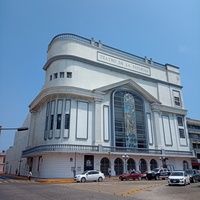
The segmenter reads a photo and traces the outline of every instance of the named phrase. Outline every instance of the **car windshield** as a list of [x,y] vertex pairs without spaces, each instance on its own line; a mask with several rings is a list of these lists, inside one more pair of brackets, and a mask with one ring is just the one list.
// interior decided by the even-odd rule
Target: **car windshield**
[[159,170],[160,169],[156,168],[152,170],[155,172],[158,172]]
[[193,171],[189,169],[190,170],[186,170],[184,171],[188,174],[193,174]]
[[171,176],[183,176],[183,172],[173,172],[172,171]]
[[89,171],[83,171],[85,172],[81,173],[81,174],[85,174]]

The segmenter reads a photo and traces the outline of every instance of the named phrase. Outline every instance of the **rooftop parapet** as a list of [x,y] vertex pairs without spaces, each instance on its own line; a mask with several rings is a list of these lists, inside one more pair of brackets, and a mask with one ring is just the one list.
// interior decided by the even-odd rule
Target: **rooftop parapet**
[[114,53],[124,56],[128,57],[127,58],[142,62],[147,63],[153,66],[165,69],[167,69],[167,68],[169,65],[174,68],[179,69],[178,67],[168,64],[161,64],[152,60],[152,58],[148,59],[147,60],[146,55],[144,58],[127,52],[117,49],[101,43],[101,41],[97,42],[92,38],[90,39],[85,38],[81,36],[79,36],[75,34],[67,33],[62,33],[64,34],[59,34],[57,35],[53,38],[48,46],[48,50],[49,50],[53,42],[59,40],[67,39],[71,39],[97,47],[98,47],[111,52]]

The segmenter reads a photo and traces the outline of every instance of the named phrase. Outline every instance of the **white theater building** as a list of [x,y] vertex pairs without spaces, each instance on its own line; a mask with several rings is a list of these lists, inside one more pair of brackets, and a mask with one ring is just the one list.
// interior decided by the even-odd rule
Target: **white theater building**
[[187,112],[184,106],[179,68],[169,64],[164,65],[114,48],[95,41],[72,34],[61,34],[54,37],[48,46],[47,61],[43,68],[46,73],[45,82],[40,92],[30,105],[30,112],[23,125],[29,127],[29,130],[16,133],[13,147],[7,150],[5,172],[15,174],[16,170],[22,175],[26,175],[30,169],[35,177],[46,178],[63,178],[72,177],[76,174],[91,169],[101,170],[106,176],[110,167],[112,176],[116,176],[128,170],[135,169],[142,172],[161,166],[167,166],[169,170],[191,168],[191,159],[195,157],[193,151],[190,149],[186,123],[186,116]]

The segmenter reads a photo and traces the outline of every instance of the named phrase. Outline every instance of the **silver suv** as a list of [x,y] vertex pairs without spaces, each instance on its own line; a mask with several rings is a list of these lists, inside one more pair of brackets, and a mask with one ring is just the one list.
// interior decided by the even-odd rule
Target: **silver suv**
[[74,178],[74,180],[78,182],[93,181],[100,181],[98,182],[104,181],[102,180],[106,178],[105,177],[103,173],[97,170],[89,170],[91,171],[86,171],[81,174],[76,175]]

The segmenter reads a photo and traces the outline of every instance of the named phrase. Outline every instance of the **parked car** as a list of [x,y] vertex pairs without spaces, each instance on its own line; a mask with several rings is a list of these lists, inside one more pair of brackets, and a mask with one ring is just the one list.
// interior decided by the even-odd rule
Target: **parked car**
[[200,172],[198,172],[198,173],[193,176],[195,176],[195,180],[200,182]]
[[88,170],[90,171],[86,171],[81,174],[76,175],[74,178],[75,181],[79,182],[94,181],[98,181],[100,182],[104,180],[105,178],[104,174],[101,172],[97,170]]
[[193,183],[197,182],[198,180],[200,183],[200,174],[197,169],[186,169],[185,171],[190,177],[190,182]]
[[148,171],[143,172],[145,173],[141,173],[141,179],[147,179],[147,175]]
[[184,171],[176,171],[172,172],[168,178],[168,184],[169,186],[174,185],[185,185],[190,184],[190,176]]
[[135,180],[136,179],[141,180],[141,173],[138,171],[131,171],[130,173],[126,173],[119,176],[119,178],[121,181],[125,180],[129,180],[130,179]]
[[147,179],[149,180],[153,179],[157,180],[161,178],[164,179],[168,178],[168,176],[172,173],[166,168],[156,168],[151,171],[148,171],[147,174]]

